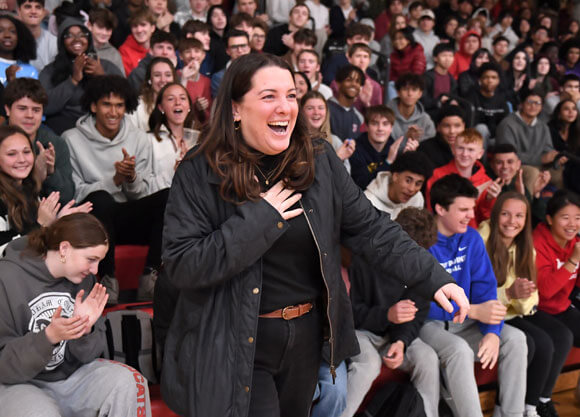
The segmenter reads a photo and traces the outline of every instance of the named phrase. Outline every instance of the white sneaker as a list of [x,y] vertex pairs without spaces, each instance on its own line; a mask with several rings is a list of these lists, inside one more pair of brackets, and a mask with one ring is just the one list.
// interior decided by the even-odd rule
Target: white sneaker
[[540,416],[537,412],[535,408],[533,409],[525,410],[524,415],[524,417],[540,417]]

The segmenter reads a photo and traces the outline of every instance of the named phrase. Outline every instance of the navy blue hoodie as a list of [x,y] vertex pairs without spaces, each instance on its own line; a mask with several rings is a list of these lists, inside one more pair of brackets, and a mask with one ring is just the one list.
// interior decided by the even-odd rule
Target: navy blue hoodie
[[355,183],[364,190],[372,180],[376,178],[378,172],[389,170],[390,165],[387,161],[387,156],[390,148],[394,141],[392,137],[389,138],[385,146],[381,152],[377,152],[375,148],[370,143],[366,131],[356,139],[356,148],[354,153],[349,159],[351,167],[351,175]]

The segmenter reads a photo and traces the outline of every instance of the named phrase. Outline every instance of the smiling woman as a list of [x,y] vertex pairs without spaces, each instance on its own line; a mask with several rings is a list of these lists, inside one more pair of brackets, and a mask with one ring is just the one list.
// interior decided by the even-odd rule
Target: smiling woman
[[0,131],[0,243],[2,253],[5,245],[18,235],[27,233],[37,226],[37,201],[39,188],[33,170],[35,157],[33,152],[31,143],[26,134],[21,129],[2,126]]
[[[338,363],[358,352],[350,305],[340,273],[340,243],[381,263],[377,267],[409,285],[420,283],[423,294],[451,308],[447,296],[457,301],[464,316],[467,301],[436,261],[407,237],[387,216],[375,210],[353,182],[332,148],[324,141],[312,139],[298,107],[292,70],[283,60],[270,54],[250,54],[236,58],[226,72],[216,100],[214,117],[198,148],[183,160],[174,178],[165,214],[163,263],[165,267],[157,288],[176,286],[179,300],[172,299],[156,315],[160,322],[172,322],[167,336],[162,386],[164,398],[174,411],[191,417],[231,415],[261,417],[308,417],[323,355],[323,341],[328,341],[324,356],[334,379]],[[168,295],[156,292],[156,301]],[[174,317],[158,317],[159,313],[170,313]],[[406,271],[409,265],[416,265],[412,273]]]
[[36,43],[32,34],[24,24],[15,18],[9,15],[0,15],[0,59],[0,80],[4,85],[13,78],[22,77],[38,78],[38,71],[28,62],[36,58]]
[[39,201],[40,184],[36,176],[35,163],[35,155],[32,149],[32,144],[26,132],[19,127],[11,126],[0,126],[0,257],[2,256],[5,246],[12,240],[19,236],[24,235],[40,226],[49,226],[56,218],[67,214],[73,210],[90,211],[89,206],[81,206],[75,209],[71,208],[72,204],[66,204],[60,212],[57,205],[59,198],[59,193],[53,193]]
[[155,107],[149,120],[149,126],[152,133],[148,134],[153,146],[153,168],[154,176],[158,189],[166,189],[170,187],[176,169],[186,153],[195,143],[194,132],[192,128],[195,119],[192,100],[185,87],[178,83],[168,83],[160,90],[155,103]]
[[104,287],[96,282],[95,276],[99,262],[105,256],[108,246],[108,236],[102,224],[93,215],[78,213],[63,217],[47,228],[40,229],[25,237],[12,242],[6,250],[7,254],[0,262],[0,398],[3,412],[16,417],[35,415],[51,416],[122,415],[150,416],[149,398],[146,380],[139,373],[119,363],[97,359],[104,349],[106,341],[106,328],[102,314],[108,298]]

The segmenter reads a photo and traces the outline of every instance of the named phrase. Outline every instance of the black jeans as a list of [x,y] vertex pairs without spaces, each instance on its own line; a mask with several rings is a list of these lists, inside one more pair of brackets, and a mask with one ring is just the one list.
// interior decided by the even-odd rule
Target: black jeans
[[163,222],[163,218],[169,190],[166,189],[137,200],[133,200],[123,203],[117,203],[107,191],[99,191],[89,194],[84,202],[89,201],[93,203],[93,209],[91,213],[97,217],[104,225],[109,236],[109,249],[105,257],[99,264],[99,273],[101,277],[105,275],[115,276],[115,266],[114,253],[116,244],[134,244],[149,245],[149,249],[146,262],[146,267],[158,269],[161,264],[161,253]]
[[526,393],[526,404],[537,405],[540,397],[550,398],[555,384],[572,346],[572,334],[568,328],[548,313],[537,311],[534,315],[514,318],[505,322],[519,329],[526,333],[528,349],[527,386]]
[[308,417],[315,389],[318,379],[318,373],[321,359],[322,339],[322,321],[323,315],[319,308],[315,307],[312,311],[298,318],[288,321],[281,319],[263,318],[259,319],[257,334],[249,417]]

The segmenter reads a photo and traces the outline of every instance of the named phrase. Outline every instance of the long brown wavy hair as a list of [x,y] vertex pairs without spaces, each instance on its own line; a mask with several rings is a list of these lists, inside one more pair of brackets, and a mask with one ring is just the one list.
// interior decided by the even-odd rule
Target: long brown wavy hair
[[[513,267],[517,277],[526,278],[536,283],[536,271],[533,253],[534,249],[533,244],[531,218],[531,207],[526,197],[516,191],[511,191],[501,194],[498,198],[492,209],[490,220],[490,235],[486,245],[486,248],[491,261],[499,287],[505,283],[509,268]],[[499,217],[506,201],[512,199],[520,201],[526,205],[526,218],[524,227],[520,233],[515,237],[513,242],[516,246],[516,256],[515,265],[511,265],[508,249],[503,240],[499,228]]]
[[[236,59],[226,72],[220,87],[215,103],[215,111],[209,128],[201,134],[200,146],[194,154],[203,154],[211,167],[221,179],[220,194],[224,200],[238,204],[244,201],[260,199],[261,185],[254,179],[258,172],[256,168],[263,155],[246,144],[241,131],[234,128],[232,103],[243,101],[245,95],[252,87],[253,77],[259,69],[270,67],[279,67],[292,73],[290,66],[279,57],[268,54],[249,54]],[[281,161],[273,174],[273,178],[282,178],[286,187],[290,187],[298,191],[305,191],[314,181],[314,147],[305,121],[299,112],[294,130],[291,136],[289,147],[282,153]]]
[[[7,207],[8,218],[14,229],[20,232],[33,225],[36,221],[38,202],[37,202],[40,185],[35,175],[35,170],[33,166],[29,175],[23,180],[21,185],[16,182],[12,177],[0,170],[0,198]],[[33,145],[29,137],[21,128],[14,126],[2,125],[0,128],[0,144],[7,138],[16,134],[20,134],[27,138],[31,148],[33,151]],[[33,159],[36,160],[36,155]]]

